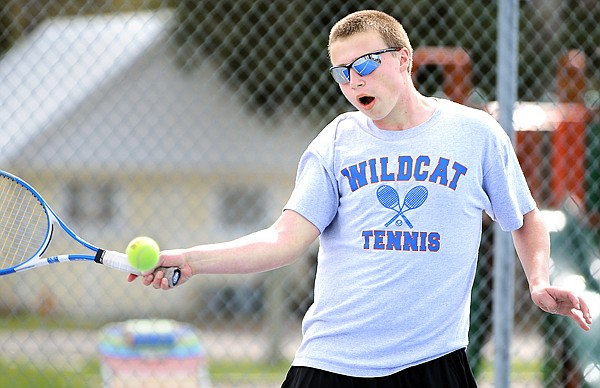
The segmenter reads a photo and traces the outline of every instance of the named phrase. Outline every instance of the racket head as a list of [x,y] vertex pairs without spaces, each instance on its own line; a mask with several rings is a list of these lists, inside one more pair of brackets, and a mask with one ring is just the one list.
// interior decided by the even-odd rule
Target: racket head
[[392,209],[399,206],[399,196],[397,191],[393,187],[383,184],[385,185],[380,185],[377,189],[377,197],[380,203],[385,207],[389,209]]
[[403,204],[403,208],[405,207],[408,209],[414,209],[420,207],[424,203],[428,196],[428,191],[426,187],[419,185],[421,186],[416,186],[409,190],[404,199]]
[[0,274],[11,273],[17,267],[28,261],[41,256],[50,242],[53,228],[47,205],[38,193],[28,184],[19,178],[7,172],[0,171]]

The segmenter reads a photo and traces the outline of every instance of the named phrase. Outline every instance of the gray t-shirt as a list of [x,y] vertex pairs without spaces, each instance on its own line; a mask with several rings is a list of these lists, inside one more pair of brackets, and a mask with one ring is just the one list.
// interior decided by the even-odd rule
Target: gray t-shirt
[[308,366],[346,375],[365,377],[384,376],[439,357],[468,345],[470,297],[481,235],[482,211],[487,212],[506,232],[522,227],[523,216],[536,207],[509,139],[497,122],[487,113],[445,100],[439,100],[434,116],[420,126],[401,131],[381,131],[361,112],[341,114],[327,126],[308,147],[299,163],[295,188],[285,208],[298,212],[320,229],[321,233],[313,303],[303,320],[303,339],[292,365]]

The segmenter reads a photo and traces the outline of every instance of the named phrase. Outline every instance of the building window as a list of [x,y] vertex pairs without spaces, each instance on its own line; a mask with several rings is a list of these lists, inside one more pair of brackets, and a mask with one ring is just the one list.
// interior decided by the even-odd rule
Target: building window
[[114,220],[116,213],[116,190],[115,185],[111,182],[102,182],[98,183],[90,182],[83,182],[75,180],[67,184],[68,198],[68,215],[70,220],[77,224],[82,225],[93,223],[105,225],[110,224]]
[[240,185],[223,187],[219,192],[219,219],[222,225],[226,228],[248,230],[263,226],[267,215],[267,197],[265,187],[251,187]]

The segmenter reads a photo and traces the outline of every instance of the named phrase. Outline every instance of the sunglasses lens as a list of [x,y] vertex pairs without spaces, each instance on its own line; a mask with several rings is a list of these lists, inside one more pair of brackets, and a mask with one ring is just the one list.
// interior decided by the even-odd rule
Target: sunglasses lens
[[349,82],[350,80],[349,70],[347,68],[343,67],[334,67],[332,68],[331,68],[330,72],[335,81],[340,84],[344,84]]
[[374,71],[381,63],[381,59],[377,52],[376,53],[368,54],[355,60],[351,65],[345,66],[339,66],[330,68],[330,72],[336,82],[340,84],[346,84],[350,82],[350,76],[349,67],[351,66],[361,77],[368,75]]
[[361,76],[365,76],[373,72],[379,66],[381,62],[378,56],[371,55],[367,57],[362,57],[356,60],[352,65],[353,69]]

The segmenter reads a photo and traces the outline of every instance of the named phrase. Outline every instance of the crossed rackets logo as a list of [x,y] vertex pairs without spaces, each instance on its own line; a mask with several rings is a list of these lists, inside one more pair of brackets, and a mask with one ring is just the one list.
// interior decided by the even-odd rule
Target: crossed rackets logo
[[[397,190],[390,186],[385,184],[378,187],[377,192],[377,197],[380,203],[385,207],[396,212],[396,213],[385,225],[387,228],[392,222],[396,221],[396,226],[401,226],[403,222],[412,229],[413,225],[404,213],[419,207],[424,203],[428,196],[428,191],[425,186],[420,185],[414,187],[408,191],[403,200],[402,206],[400,206],[399,197]],[[401,220],[397,218],[401,216]]]

